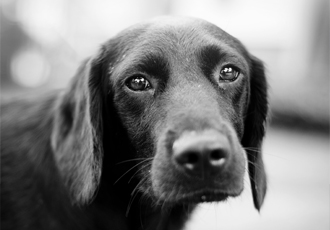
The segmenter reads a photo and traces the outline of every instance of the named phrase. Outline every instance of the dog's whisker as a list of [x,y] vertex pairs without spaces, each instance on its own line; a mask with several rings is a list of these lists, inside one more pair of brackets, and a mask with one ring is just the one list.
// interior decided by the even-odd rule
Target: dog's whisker
[[134,177],[135,175],[136,177],[136,173],[137,174],[146,168],[151,165],[151,162],[149,162],[145,165],[144,165],[133,174],[129,180],[128,182],[129,184]]
[[254,162],[248,160],[248,163],[252,165],[258,170],[260,171],[258,172],[262,172],[263,170],[259,165]]
[[262,148],[258,147],[255,147],[250,146],[246,147],[242,147],[246,149],[256,150],[260,150]]
[[254,148],[244,147],[244,149],[250,151],[254,152],[261,153],[261,150],[258,148]]
[[149,157],[151,158],[136,158],[123,161],[116,163],[116,165],[117,165],[129,162],[143,160],[153,159],[153,157]]
[[129,213],[129,212],[134,200],[138,194],[138,192],[137,192],[132,196],[131,196],[127,209],[125,214],[126,216],[127,218]]
[[149,160],[151,159],[148,158],[140,162],[133,166],[129,169],[122,175],[114,182],[114,185],[122,178],[128,173],[140,165]]
[[126,212],[126,217],[127,217],[131,207],[134,200],[138,194],[138,192],[139,186],[147,180],[147,178],[145,178],[141,180],[135,187],[131,194],[130,200],[128,204],[128,206]]
[[[261,149],[255,148],[256,149],[244,147],[245,150],[246,148],[246,150],[258,153],[263,154],[274,157],[281,159],[287,160],[287,159],[278,155],[272,154],[266,152],[262,152]],[[247,153],[250,154],[252,153]]]

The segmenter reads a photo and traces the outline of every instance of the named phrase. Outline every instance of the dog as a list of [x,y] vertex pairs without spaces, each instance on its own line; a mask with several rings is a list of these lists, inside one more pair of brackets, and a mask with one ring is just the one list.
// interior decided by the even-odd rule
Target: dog
[[1,229],[108,229],[119,230],[142,229],[181,229],[198,203],[222,201],[240,195],[243,189],[243,178],[246,170],[249,174],[255,208],[259,210],[263,203],[266,191],[266,176],[261,151],[267,116],[267,83],[262,62],[250,54],[238,40],[211,23],[199,19],[167,16],[158,18],[129,27],[105,43],[94,57],[87,59],[78,70],[71,83],[66,89],[52,92],[31,98],[27,97],[2,104],[1,111]]

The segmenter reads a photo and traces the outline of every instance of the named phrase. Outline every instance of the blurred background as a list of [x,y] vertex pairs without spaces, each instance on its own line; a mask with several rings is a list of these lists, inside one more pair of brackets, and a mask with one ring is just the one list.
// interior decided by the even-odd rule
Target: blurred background
[[314,229],[329,230],[330,185],[329,174],[329,32],[329,0],[152,0],[1,0],[1,26],[0,30],[1,46],[1,100],[42,89],[47,90],[64,87],[68,83],[83,59],[94,54],[101,43],[128,26],[143,20],[160,15],[183,15],[203,18],[217,25],[243,42],[250,52],[265,62],[270,89],[270,98],[271,118],[264,147],[264,156],[269,182],[269,188],[264,206],[260,214],[253,209],[251,193],[246,177],[246,189],[241,197],[219,204],[204,204],[200,206],[186,227],[187,230],[244,229],[263,230],[290,230],[294,229],[307,230]]

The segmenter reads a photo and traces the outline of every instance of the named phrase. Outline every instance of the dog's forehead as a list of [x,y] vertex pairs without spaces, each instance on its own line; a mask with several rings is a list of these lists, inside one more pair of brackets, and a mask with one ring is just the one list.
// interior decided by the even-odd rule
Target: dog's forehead
[[238,53],[246,58],[248,57],[248,53],[245,49],[241,42],[221,29],[217,26],[204,20],[195,18],[183,17],[163,16],[165,17],[159,17],[130,27],[119,34],[120,39],[124,41],[124,45],[127,49],[127,50],[139,48],[142,50],[147,50],[152,51],[152,49],[158,49],[162,47],[166,47],[171,48],[176,51],[182,50],[187,51],[187,50],[192,52],[202,46],[213,45],[225,48],[225,51],[229,49]]

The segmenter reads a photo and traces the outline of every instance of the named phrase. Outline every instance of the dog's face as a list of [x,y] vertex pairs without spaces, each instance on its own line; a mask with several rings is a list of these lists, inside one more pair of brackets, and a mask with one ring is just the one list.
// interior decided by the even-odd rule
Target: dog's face
[[140,166],[139,172],[143,183],[139,183],[140,190],[160,202],[173,203],[194,203],[206,201],[219,201],[231,196],[238,196],[242,191],[246,160],[246,153],[242,145],[245,128],[245,122],[250,99],[250,87],[252,62],[249,55],[239,41],[212,24],[197,19],[184,19],[180,21],[165,18],[130,28],[121,33],[108,44],[110,48],[117,47],[116,54],[109,63],[109,89],[112,102],[119,117],[136,152],[136,158],[151,158]]
[[[103,155],[114,164],[124,161],[143,160],[134,166],[134,175],[140,176],[137,188],[147,196],[162,204],[193,203],[204,201],[218,201],[241,194],[246,162],[248,167],[255,207],[259,209],[263,202],[266,190],[266,178],[261,153],[261,146],[264,135],[264,125],[267,114],[267,87],[262,63],[247,52],[240,42],[214,25],[204,21],[195,19],[164,17],[128,28],[104,44],[100,53],[82,66],[68,89],[58,101],[52,135],[52,145],[59,168],[74,201],[83,203],[91,200],[100,182],[101,173],[105,174],[102,165]],[[103,167],[110,168],[109,161],[104,160]],[[113,169],[114,173],[121,173]]]

